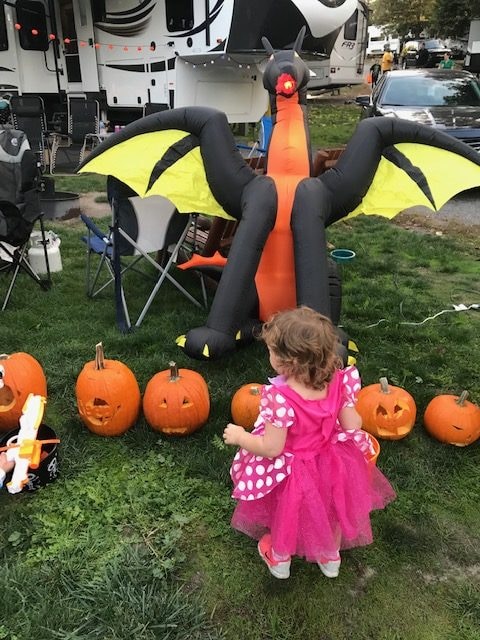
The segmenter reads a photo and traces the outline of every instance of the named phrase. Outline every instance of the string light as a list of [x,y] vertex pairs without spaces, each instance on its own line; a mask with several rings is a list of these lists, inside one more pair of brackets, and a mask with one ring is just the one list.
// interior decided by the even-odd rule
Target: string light
[[[79,40],[75,38],[65,37],[62,40],[64,44],[69,45],[75,42],[81,47],[85,47],[90,46],[98,50],[104,47],[111,51],[120,48],[125,52],[129,52],[129,50],[135,48],[138,53],[140,53],[147,49],[151,52],[155,52],[156,46],[153,42],[148,45],[144,44],[120,44],[104,43],[100,42]],[[208,64],[213,65],[217,62],[221,64],[226,62],[230,64],[236,64],[239,69],[245,68],[249,70],[251,66],[250,64],[240,63],[235,60],[230,56],[226,54],[222,54],[218,57],[213,58],[206,62],[202,63],[193,63],[183,59],[176,51],[175,53],[178,59],[183,61],[187,65],[197,68],[199,66],[207,67]],[[33,36],[39,36],[40,30],[36,28],[31,28],[30,31]],[[50,33],[47,38],[52,41],[59,39],[56,34]],[[22,24],[15,22],[14,27],[18,32],[23,28]],[[218,44],[224,41],[221,39],[217,39]]]
[[227,63],[231,66],[236,65],[238,69],[244,69],[251,70],[251,64],[240,63],[230,56],[225,54],[223,54],[204,63],[196,63],[186,60],[177,52],[175,52],[177,58],[182,61],[185,65],[189,65],[193,68],[200,66],[207,67],[208,64],[213,65],[218,64],[221,66]]

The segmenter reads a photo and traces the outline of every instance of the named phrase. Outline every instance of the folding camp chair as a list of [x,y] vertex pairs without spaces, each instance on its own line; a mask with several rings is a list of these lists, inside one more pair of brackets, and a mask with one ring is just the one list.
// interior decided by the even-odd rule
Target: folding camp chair
[[11,96],[9,101],[12,120],[14,128],[25,133],[27,137],[30,147],[37,156],[42,170],[46,170],[50,162],[50,136],[48,132],[44,104],[42,98],[35,96]]
[[169,110],[170,106],[166,103],[162,103],[148,102],[143,105],[143,115],[144,117],[153,113],[163,112],[161,111]]
[[[108,231],[104,232],[85,214],[80,215],[87,228],[88,234],[82,238],[87,248],[87,266],[86,271],[87,293],[88,297],[94,297],[113,282],[115,286],[115,302],[117,325],[121,330],[126,331],[132,327],[129,308],[124,283],[126,271],[134,271],[141,275],[143,279],[151,277],[138,269],[140,261],[144,259],[154,268],[153,286],[133,326],[138,327],[142,322],[161,286],[167,280],[177,288],[192,303],[201,308],[202,304],[185,289],[173,276],[171,272],[176,264],[177,257],[192,223],[191,216],[178,213],[170,201],[160,196],[153,196],[143,199],[137,196],[123,197],[117,191],[109,189],[112,208],[112,223]],[[106,280],[101,281],[101,274],[103,267],[107,267],[108,275]],[[92,268],[92,259],[95,255],[100,259],[94,272]],[[163,254],[163,260],[157,260],[149,254]],[[110,186],[114,179],[109,178]],[[129,300],[133,299],[130,292]]]
[[[0,130],[0,273],[11,276],[0,310],[4,311],[8,303],[19,272],[23,271],[44,289],[48,289],[51,284],[47,245],[40,206],[37,159],[30,148],[24,132],[12,129]],[[28,244],[31,232],[39,221],[44,252],[47,275],[46,279],[39,276],[31,266],[28,260]]]
[[68,101],[68,134],[54,133],[52,135],[50,173],[54,173],[57,163],[57,155],[62,151],[68,164],[72,164],[75,166],[80,163],[83,159],[87,146],[91,143],[91,139],[94,138],[100,142],[99,121],[99,102],[96,100],[88,99],[81,97],[71,97]]

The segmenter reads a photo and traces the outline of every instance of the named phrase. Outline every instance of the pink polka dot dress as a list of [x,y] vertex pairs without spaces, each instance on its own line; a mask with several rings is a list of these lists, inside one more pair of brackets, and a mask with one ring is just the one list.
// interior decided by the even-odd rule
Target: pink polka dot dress
[[389,482],[377,467],[366,461],[370,446],[368,438],[362,432],[341,430],[337,418],[339,410],[345,406],[353,406],[356,394],[360,388],[360,376],[355,366],[342,370],[338,370],[329,384],[327,396],[320,400],[306,400],[286,384],[283,376],[278,376],[263,387],[260,405],[260,412],[252,434],[263,435],[266,421],[281,429],[287,429],[286,443],[283,452],[275,458],[266,458],[240,449],[235,456],[230,472],[234,485],[232,497],[238,500],[232,519],[232,527],[256,539],[269,531],[272,536],[272,546],[278,554],[304,556],[308,561],[317,562],[336,558],[339,549],[369,544],[373,540],[369,512],[383,507],[396,496]]

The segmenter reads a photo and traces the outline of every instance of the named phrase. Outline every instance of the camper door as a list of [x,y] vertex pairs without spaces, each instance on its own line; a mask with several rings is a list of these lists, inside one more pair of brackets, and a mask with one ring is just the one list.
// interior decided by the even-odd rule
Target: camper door
[[65,70],[67,78],[67,92],[98,92],[99,88],[97,66],[97,60],[93,28],[92,8],[90,0],[58,0],[57,4],[58,18],[60,22],[63,36],[63,40],[65,63]]

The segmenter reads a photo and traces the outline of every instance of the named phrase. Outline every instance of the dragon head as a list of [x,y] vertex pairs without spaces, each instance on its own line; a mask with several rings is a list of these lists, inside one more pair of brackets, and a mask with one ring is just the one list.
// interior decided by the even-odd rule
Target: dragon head
[[280,95],[288,98],[306,88],[308,82],[310,78],[310,72],[308,67],[299,55],[305,34],[306,28],[302,27],[297,37],[294,45],[292,49],[275,51],[267,38],[263,37],[262,42],[270,58],[266,65],[263,76],[263,82],[264,86],[271,95],[279,96]]

